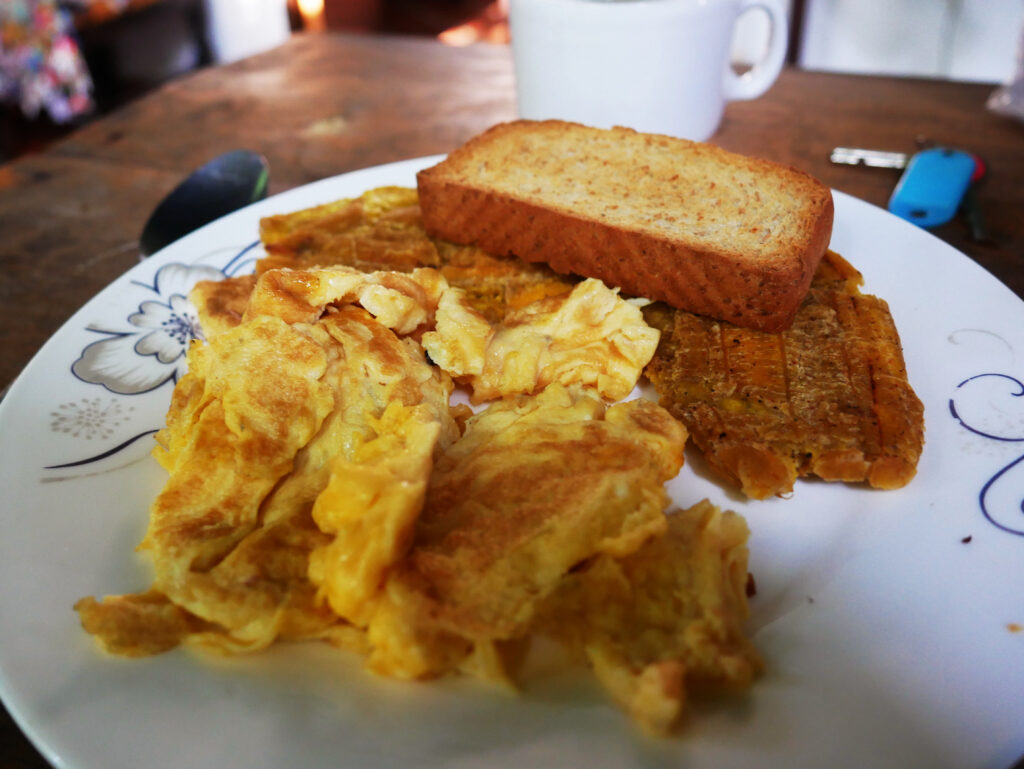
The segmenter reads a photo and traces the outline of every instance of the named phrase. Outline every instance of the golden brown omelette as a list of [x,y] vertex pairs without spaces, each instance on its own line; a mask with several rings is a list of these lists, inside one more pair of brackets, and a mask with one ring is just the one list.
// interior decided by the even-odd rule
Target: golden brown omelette
[[[183,643],[225,653],[255,651],[275,641],[322,639],[365,655],[370,669],[391,676],[420,679],[460,671],[493,681],[513,683],[530,637],[550,631],[550,614],[580,574],[602,559],[624,560],[671,530],[664,484],[681,466],[686,430],[666,410],[643,399],[607,406],[631,390],[657,346],[658,334],[644,323],[640,310],[594,280],[570,285],[488,322],[472,296],[431,267],[368,272],[338,266],[264,270],[258,279],[199,285],[193,295],[207,337],[189,350],[189,373],[179,381],[154,453],[170,477],[150,509],[150,526],[140,547],[154,563],[154,584],[140,594],[81,599],[77,605],[84,627],[114,654],[154,654]],[[655,663],[674,669],[672,716],[649,714],[611,683],[608,655],[585,653],[602,679],[645,728],[663,734],[678,720],[687,673],[684,656],[734,655],[733,647],[681,629],[682,636],[655,661],[636,659],[638,675]],[[746,548],[737,540],[734,550],[709,549],[707,557],[722,564],[714,591],[727,593]],[[487,408],[472,416],[468,408],[450,406],[455,377]],[[745,604],[729,605],[738,626],[745,616]]]
[[[155,570],[154,590],[197,621],[177,625],[189,642],[234,651],[264,647],[276,639],[331,636],[340,619],[321,602],[308,576],[310,556],[332,541],[311,519],[312,506],[330,478],[332,460],[380,437],[388,407],[415,408],[430,428],[418,436],[427,444],[418,448],[429,456],[436,443],[452,442],[459,432],[449,408],[451,378],[427,362],[417,343],[399,336],[359,305],[343,304],[318,317],[289,323],[274,314],[258,314],[189,349],[190,372],[176,385],[165,429],[159,433],[154,454],[171,475],[151,508],[149,528],[140,548],[150,554]],[[87,628],[93,632],[104,622],[103,605],[87,599],[79,606]],[[150,613],[157,602],[148,598],[141,609]],[[133,604],[130,598],[116,598],[122,609]],[[255,293],[272,290],[269,281]],[[160,608],[175,619],[179,614]]]
[[431,638],[450,636],[463,641],[462,646],[512,640],[528,634],[538,603],[551,593],[572,568],[603,552],[619,557],[635,551],[647,539],[665,530],[669,500],[663,485],[681,468],[685,429],[664,410],[643,399],[608,407],[591,391],[554,384],[533,397],[523,396],[501,400],[467,420],[464,435],[437,459],[422,513],[416,523],[413,549],[388,579],[386,593],[409,627],[408,634],[429,640],[376,651],[375,666],[418,676],[445,672],[444,667],[416,669],[417,646],[429,646]]

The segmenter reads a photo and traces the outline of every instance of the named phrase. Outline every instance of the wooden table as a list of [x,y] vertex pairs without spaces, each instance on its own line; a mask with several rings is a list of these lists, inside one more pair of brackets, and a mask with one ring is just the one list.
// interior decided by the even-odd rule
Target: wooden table
[[[515,117],[512,67],[508,48],[485,46],[456,49],[423,39],[312,35],[296,37],[283,47],[255,58],[181,79],[115,113],[86,126],[50,150],[0,167],[0,388],[11,381],[45,341],[78,307],[137,261],[137,237],[152,208],[190,170],[223,151],[243,146],[263,152],[270,161],[272,194],[338,173],[401,159],[446,152],[489,125]],[[810,172],[837,189],[883,207],[899,175],[895,171],[831,165],[828,152],[840,145],[912,152],[919,137],[979,154],[991,169],[977,193],[995,243],[973,243],[963,222],[954,220],[935,233],[969,255],[1024,298],[1024,125],[989,113],[983,105],[994,86],[923,80],[839,75],[788,70],[762,99],[731,104],[714,142],[730,149],[788,163]],[[0,719],[0,769],[47,767],[4,710]]]

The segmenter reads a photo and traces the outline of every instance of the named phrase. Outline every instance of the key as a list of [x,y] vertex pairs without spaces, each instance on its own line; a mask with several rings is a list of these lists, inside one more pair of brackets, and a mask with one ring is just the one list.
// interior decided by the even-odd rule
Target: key
[[837,147],[832,150],[830,158],[833,163],[849,165],[862,165],[873,167],[900,169],[904,169],[909,161],[909,156],[904,153],[844,147]]

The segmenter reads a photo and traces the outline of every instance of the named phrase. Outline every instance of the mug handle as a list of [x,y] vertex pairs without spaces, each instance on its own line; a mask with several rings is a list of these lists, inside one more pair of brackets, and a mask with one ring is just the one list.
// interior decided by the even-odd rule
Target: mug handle
[[724,85],[724,95],[726,100],[746,100],[758,97],[765,93],[776,80],[783,67],[788,41],[788,27],[785,8],[782,0],[741,0],[738,16],[753,8],[760,8],[768,12],[770,23],[770,37],[769,48],[762,60],[755,64],[751,70],[738,76],[731,67],[727,67]]

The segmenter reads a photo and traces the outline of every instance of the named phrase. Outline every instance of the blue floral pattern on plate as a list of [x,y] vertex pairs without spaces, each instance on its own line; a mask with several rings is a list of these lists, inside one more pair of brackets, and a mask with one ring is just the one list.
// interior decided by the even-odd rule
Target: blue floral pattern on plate
[[170,381],[176,381],[185,372],[185,355],[191,340],[202,338],[196,311],[187,298],[189,290],[200,280],[222,280],[226,276],[222,270],[204,265],[185,265],[172,263],[161,267],[156,274],[152,285],[133,283],[154,296],[140,302],[136,311],[126,317],[126,328],[117,329],[89,328],[106,337],[86,347],[70,369],[76,377],[88,383],[101,385],[111,392],[124,395],[133,395],[148,392]]
[[[52,413],[51,430],[74,437],[109,439],[114,435],[114,427],[126,425],[131,407],[121,408],[120,399],[154,392],[167,383],[175,383],[187,370],[186,354],[191,341],[203,338],[196,311],[187,296],[195,284],[204,280],[219,280],[250,271],[257,256],[254,252],[258,244],[254,243],[243,249],[230,252],[223,268],[197,262],[193,264],[170,263],[157,268],[151,282],[131,281],[138,294],[128,300],[131,311],[126,314],[122,326],[89,325],[86,330],[101,335],[102,339],[87,345],[71,365],[71,373],[81,382],[102,387],[116,397],[103,402],[95,398],[61,404]],[[115,455],[159,429],[152,427],[119,439],[98,454],[47,466],[48,471],[92,464]]]

